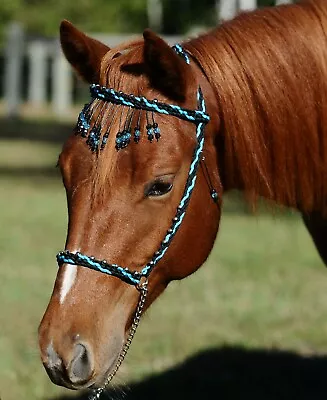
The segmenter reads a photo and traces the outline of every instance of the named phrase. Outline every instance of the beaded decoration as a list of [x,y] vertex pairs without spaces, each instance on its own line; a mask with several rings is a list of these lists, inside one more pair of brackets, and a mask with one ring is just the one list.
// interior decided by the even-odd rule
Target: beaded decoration
[[[154,140],[159,141],[161,134],[158,124],[155,122],[154,113],[174,116],[181,119],[195,123],[208,122],[209,118],[205,113],[199,110],[191,110],[183,108],[177,105],[162,103],[155,100],[149,100],[145,98],[119,92],[111,88],[104,87],[97,84],[92,84],[90,90],[92,99],[90,103],[86,104],[79,115],[75,130],[76,133],[87,139],[86,142],[92,152],[95,152],[103,150],[107,142],[112,124],[112,122],[120,106],[120,117],[119,130],[116,136],[115,143],[117,151],[127,147],[131,141],[132,137],[132,121],[136,109],[139,112],[137,122],[133,132],[134,142],[137,143],[141,140],[141,132],[140,121],[142,112],[145,112],[146,118],[146,130],[147,138],[151,144]],[[94,106],[96,100],[101,100],[105,104],[109,103],[115,106],[116,110],[111,117],[111,120],[102,136],[104,127],[98,120],[102,113],[101,109],[92,127],[91,122],[93,116],[97,110],[99,102]],[[126,107],[128,107],[125,124],[122,126],[122,115]],[[105,126],[108,122],[104,121]]]

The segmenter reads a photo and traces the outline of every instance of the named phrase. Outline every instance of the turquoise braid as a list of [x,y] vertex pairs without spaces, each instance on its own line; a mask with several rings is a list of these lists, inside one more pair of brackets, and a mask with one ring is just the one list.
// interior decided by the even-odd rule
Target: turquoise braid
[[[176,105],[161,103],[155,100],[149,100],[145,98],[132,95],[128,95],[110,88],[102,87],[98,85],[91,85],[90,90],[93,99],[99,99],[112,104],[123,105],[134,108],[173,116],[190,122],[196,125],[196,134],[197,144],[193,156],[185,186],[182,198],[177,208],[176,213],[171,225],[159,247],[149,262],[139,271],[131,271],[127,268],[122,267],[116,264],[111,264],[104,260],[98,260],[93,257],[77,252],[73,253],[67,250],[61,252],[57,254],[57,259],[58,265],[69,264],[82,266],[119,278],[125,282],[135,286],[139,285],[142,279],[148,277],[156,265],[163,257],[168,249],[171,242],[178,231],[186,214],[186,210],[196,183],[197,173],[204,145],[204,129],[210,118],[206,111],[205,101],[200,87],[198,88],[197,97],[198,108],[194,110],[186,109]],[[89,109],[86,105],[78,122],[85,131],[89,128],[85,116]],[[189,63],[189,58],[180,45],[175,45],[174,48],[177,53],[182,56],[187,63]]]

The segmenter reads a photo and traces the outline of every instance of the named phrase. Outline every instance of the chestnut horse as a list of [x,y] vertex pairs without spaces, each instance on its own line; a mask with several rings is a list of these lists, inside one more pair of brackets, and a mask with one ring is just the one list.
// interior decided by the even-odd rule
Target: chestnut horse
[[[173,48],[149,30],[144,31],[143,39],[112,49],[80,32],[67,21],[62,22],[60,31],[62,48],[67,59],[84,80],[92,84],[93,101],[82,111],[75,131],[64,145],[59,162],[68,201],[69,224],[65,252],[58,255],[59,269],[51,299],[39,329],[39,337],[42,360],[52,382],[74,389],[103,385],[121,358],[121,352],[135,327],[142,307],[140,295],[148,294],[143,308],[148,308],[172,280],[182,279],[196,271],[205,261],[213,246],[218,231],[223,193],[231,189],[243,190],[252,205],[260,195],[278,204],[299,210],[322,258],[327,263],[327,71],[327,5],[325,0],[307,0],[297,4],[269,8],[239,15],[210,32]],[[197,160],[196,182],[182,223],[176,210],[183,203],[186,191],[190,188],[196,147],[202,158]],[[161,258],[141,285],[141,273],[159,246]],[[162,244],[173,230],[175,235],[162,255]],[[200,148],[200,138],[204,132],[204,147]],[[133,141],[130,127],[136,128]],[[176,215],[180,225],[175,231]]]

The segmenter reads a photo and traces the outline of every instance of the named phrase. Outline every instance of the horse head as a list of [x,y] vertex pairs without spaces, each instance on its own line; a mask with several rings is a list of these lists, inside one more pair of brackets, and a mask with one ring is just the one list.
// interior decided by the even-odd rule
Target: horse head
[[[130,331],[139,300],[141,283],[147,282],[146,309],[160,295],[171,281],[182,279],[196,271],[206,259],[213,245],[219,224],[222,187],[219,179],[215,141],[219,123],[217,102],[210,86],[199,65],[178,47],[173,49],[166,42],[149,30],[144,31],[142,40],[111,49],[102,43],[87,36],[65,20],[61,25],[61,45],[66,58],[83,79],[91,84],[92,101],[84,107],[75,130],[65,143],[58,160],[67,196],[69,220],[65,252],[58,254],[59,268],[51,299],[39,328],[39,338],[42,361],[53,382],[74,389],[103,385],[107,377],[114,369]],[[198,135],[203,134],[201,147]]]

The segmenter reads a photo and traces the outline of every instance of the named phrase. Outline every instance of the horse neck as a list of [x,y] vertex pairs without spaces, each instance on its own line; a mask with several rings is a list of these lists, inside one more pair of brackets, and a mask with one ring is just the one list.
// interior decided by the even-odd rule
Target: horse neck
[[[322,19],[327,23],[327,10],[322,2],[312,2],[306,4],[273,8],[243,15],[204,36],[189,42],[187,49],[199,62],[213,88],[219,106],[220,126],[217,135],[217,146],[222,180],[226,189],[240,189],[251,195],[249,199],[254,200],[260,195],[281,204],[305,211],[322,208],[326,202],[327,188],[327,116],[324,112],[327,106],[327,39],[321,23]],[[313,8],[316,3],[319,7]]]

